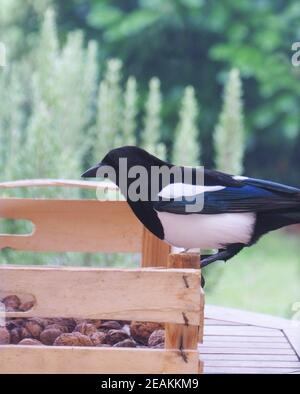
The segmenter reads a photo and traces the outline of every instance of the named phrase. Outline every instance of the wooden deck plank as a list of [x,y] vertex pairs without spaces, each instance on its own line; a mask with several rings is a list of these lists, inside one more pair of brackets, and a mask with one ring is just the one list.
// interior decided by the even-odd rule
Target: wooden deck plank
[[300,349],[300,342],[299,327],[295,327],[289,320],[270,316],[242,311],[233,310],[235,309],[206,306],[205,315],[204,339],[202,344],[199,345],[199,351],[201,359],[204,363],[204,373],[211,374],[224,374],[229,373],[240,374],[264,374],[269,373],[280,374],[287,373],[300,374],[300,361],[299,357]]
[[268,368],[287,368],[300,369],[300,365],[298,361],[275,361],[265,360],[261,361],[255,360],[256,361],[246,360],[227,360],[225,364],[224,362],[225,361],[219,360],[221,361],[213,360],[206,360],[205,362],[205,366],[208,367],[224,367],[224,365],[226,365],[226,367],[239,367]]
[[202,352],[201,357],[202,361],[206,361],[207,360],[211,361],[213,360],[218,361],[222,361],[225,365],[227,361],[245,360],[254,361],[297,361],[299,362],[298,358],[295,354],[291,355],[262,355],[252,354],[254,355],[244,354],[203,354]]
[[275,344],[271,342],[243,342],[227,341],[225,342],[218,338],[219,339],[215,341],[211,341],[207,342],[205,337],[202,346],[208,346],[211,348],[224,348],[255,349],[291,349],[290,345],[287,341],[283,342],[280,342]]
[[276,344],[285,343],[287,342],[287,340],[284,336],[284,335],[276,337],[256,336],[240,336],[224,335],[222,336],[208,335],[204,337],[204,342],[209,344],[210,342],[221,341],[224,343],[226,342],[230,342],[234,341],[236,343],[242,342],[257,343],[272,343]]
[[244,327],[244,324],[240,323],[225,321],[226,320],[209,319],[205,319],[205,324],[208,325],[214,325],[212,326],[219,325],[225,325],[229,326],[230,325],[239,326],[243,325]]
[[204,335],[216,335],[221,336],[225,335],[240,336],[269,336],[274,337],[283,336],[280,330],[276,329],[256,327],[257,326],[204,326]]
[[231,308],[212,305],[206,305],[205,310],[205,317],[207,318],[218,319],[237,323],[241,323],[245,325],[252,325],[261,327],[282,329],[291,327],[291,322],[290,320],[279,317],[258,313]]
[[212,348],[208,346],[201,346],[200,344],[199,350],[200,354],[206,353],[215,354],[263,354],[284,355],[291,355],[295,354],[293,350],[294,349],[250,349],[228,348],[222,348],[224,347],[216,348]]
[[300,361],[300,330],[299,321],[297,324],[297,327],[292,326],[291,328],[284,329],[283,331],[287,339],[297,354]]
[[243,367],[237,368],[239,367],[205,367],[205,364],[204,367],[204,373],[209,374],[281,374],[300,373],[300,369],[290,368],[257,368]]

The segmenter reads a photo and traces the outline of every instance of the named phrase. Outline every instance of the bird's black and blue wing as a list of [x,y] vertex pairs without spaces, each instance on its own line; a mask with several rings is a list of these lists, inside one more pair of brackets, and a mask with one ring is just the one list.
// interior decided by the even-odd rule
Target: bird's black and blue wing
[[[300,208],[300,191],[299,189],[272,182],[250,178],[245,178],[236,185],[228,184],[228,186],[223,185],[222,189],[214,191],[208,191],[201,195],[197,194],[187,197],[183,196],[178,198],[160,198],[159,201],[154,202],[154,207],[156,211],[180,214],[200,213],[203,214],[237,213],[246,212],[263,212],[275,210],[289,209],[295,207]],[[186,207],[197,204],[200,200],[203,196],[203,204],[198,211],[192,210]]]

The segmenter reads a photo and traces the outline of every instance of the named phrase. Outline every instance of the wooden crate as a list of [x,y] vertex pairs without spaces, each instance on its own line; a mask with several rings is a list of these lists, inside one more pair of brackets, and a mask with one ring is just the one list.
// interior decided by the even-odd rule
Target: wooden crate
[[[6,312],[5,317],[70,317],[77,318],[131,320],[166,323],[166,349],[35,346],[5,345],[0,347],[1,356],[0,373],[200,373],[202,368],[197,349],[198,340],[202,341],[204,297],[200,283],[199,255],[171,255],[169,246],[150,234],[133,215],[125,201],[67,200],[0,198],[0,217],[4,218],[30,220],[35,226],[33,234],[19,235],[0,235],[0,248],[9,247],[18,250],[41,252],[65,252],[69,251],[92,252],[141,252],[141,269],[110,269],[63,267],[0,266],[0,297],[10,294],[17,294],[23,299],[35,299],[34,307],[26,312]],[[100,187],[98,182],[44,181],[1,183],[0,188],[20,186],[53,186]]]

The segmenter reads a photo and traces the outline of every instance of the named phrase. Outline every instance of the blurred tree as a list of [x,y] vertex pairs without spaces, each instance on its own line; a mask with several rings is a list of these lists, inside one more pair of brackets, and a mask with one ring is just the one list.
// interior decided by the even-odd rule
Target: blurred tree
[[198,104],[195,95],[195,91],[192,86],[188,86],[184,91],[184,95],[182,99],[181,108],[179,114],[180,119],[175,134],[175,141],[173,149],[173,163],[180,165],[195,166],[199,165],[200,146],[198,139],[198,130],[197,126],[198,116]]
[[160,82],[158,78],[154,77],[149,81],[149,92],[145,107],[144,128],[142,138],[142,145],[144,149],[155,155],[156,155],[162,159],[165,157],[164,145],[160,142],[161,134],[160,127],[161,129],[161,113],[162,99],[160,89]]
[[138,112],[137,102],[138,98],[137,89],[137,83],[135,77],[129,77],[126,84],[123,100],[124,100],[124,105],[123,116],[121,126],[122,141],[121,142],[122,145],[136,145],[136,137],[137,119],[136,119]]
[[0,157],[1,179],[18,179],[20,175],[20,166],[19,157],[22,147],[23,131],[26,120],[26,115],[24,108],[26,105],[28,91],[27,86],[23,84],[24,72],[26,68],[24,64],[14,64],[11,68],[5,67],[0,76],[0,92],[6,92],[1,94],[0,117]]
[[107,68],[103,79],[100,83],[98,101],[98,113],[96,125],[95,150],[95,154],[97,155],[96,162],[100,157],[104,157],[106,153],[117,145],[118,137],[120,131],[121,121],[121,89],[120,84],[122,63],[117,59],[110,59],[107,63]]
[[50,7],[54,0],[37,0],[23,1],[21,2],[17,0],[1,0],[0,25],[0,33],[1,41],[6,45],[8,60],[20,59],[24,55],[34,46],[37,37],[34,33],[38,31],[40,23],[46,10]]
[[96,59],[96,45],[92,42],[84,49],[82,33],[74,31],[68,34],[64,45],[61,49],[57,37],[54,11],[50,9],[46,12],[44,21],[42,25],[40,38],[36,47],[29,56],[32,69],[32,100],[30,114],[28,120],[28,126],[25,132],[25,143],[22,155],[22,161],[25,162],[23,177],[58,177],[67,178],[81,172],[82,160],[86,147],[85,141],[91,114],[90,109],[94,95],[97,74]]
[[228,173],[238,175],[243,173],[243,157],[245,144],[242,107],[242,88],[239,73],[237,69],[233,69],[229,74],[228,80],[225,86],[224,93],[224,102],[218,125],[216,127],[214,135],[214,142],[216,155],[215,160],[217,169]]
[[[245,167],[251,175],[273,178],[297,184],[300,167],[298,151],[300,147],[298,107],[300,103],[298,89],[300,69],[291,65],[291,44],[297,39],[299,12],[298,0],[291,0],[276,2],[245,0],[237,2],[233,0],[216,1],[194,0],[70,0],[66,2],[55,0],[33,0],[21,3],[16,0],[2,0],[2,11],[0,17],[0,32],[3,41],[8,44],[8,58],[19,58],[36,45],[39,22],[44,11],[50,4],[54,4],[58,15],[58,31],[60,40],[65,41],[68,32],[77,28],[84,30],[87,40],[91,38],[101,42],[99,61],[116,56],[121,58],[124,65],[123,72],[125,79],[132,75],[138,79],[141,101],[145,100],[148,81],[155,74],[163,83],[164,102],[161,113],[162,120],[161,137],[166,144],[170,156],[176,123],[177,103],[183,87],[190,84],[195,87],[202,108],[201,125],[201,139],[205,149],[202,153],[202,163],[210,167],[213,163],[212,133],[218,114],[222,86],[227,70],[236,67],[240,70],[244,83],[244,99],[247,110],[245,121],[248,137]],[[142,126],[138,116],[137,129]]]

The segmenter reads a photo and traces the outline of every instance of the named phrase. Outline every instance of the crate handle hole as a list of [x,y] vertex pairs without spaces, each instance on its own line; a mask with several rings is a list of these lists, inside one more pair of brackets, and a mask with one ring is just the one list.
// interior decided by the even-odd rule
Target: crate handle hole
[[31,310],[35,307],[36,303],[36,298],[31,294],[20,293],[12,291],[10,292],[0,292],[0,310],[4,312],[23,312],[25,313]]
[[28,220],[20,219],[16,219],[0,218],[0,234],[3,235],[32,235],[34,231],[35,227],[34,223],[32,221]]

